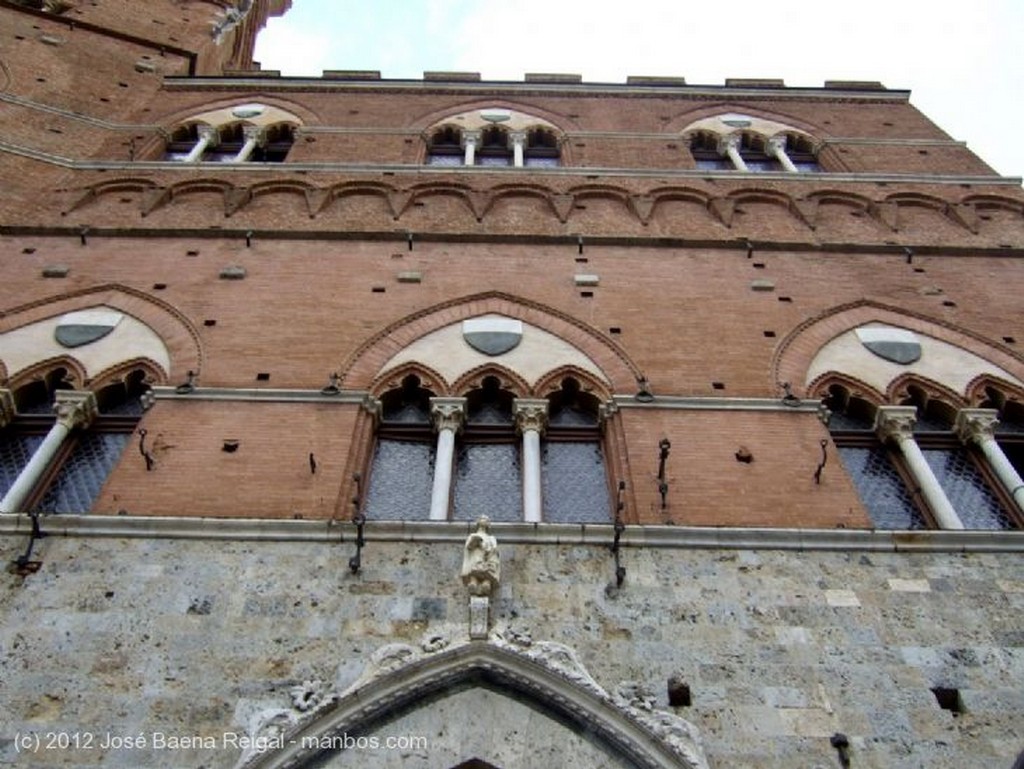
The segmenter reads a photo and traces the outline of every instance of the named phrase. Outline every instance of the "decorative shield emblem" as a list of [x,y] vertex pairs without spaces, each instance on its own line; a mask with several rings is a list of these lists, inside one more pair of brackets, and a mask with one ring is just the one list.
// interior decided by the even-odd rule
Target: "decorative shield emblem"
[[102,309],[93,309],[66,314],[61,317],[55,330],[55,340],[64,347],[71,348],[83,346],[101,339],[113,331],[122,319],[124,314],[112,310]]
[[902,365],[908,365],[920,359],[922,352],[921,346],[915,334],[908,330],[899,328],[883,326],[870,326],[856,329],[856,334],[863,345],[874,354],[886,360]]
[[485,317],[470,319],[463,321],[463,336],[466,342],[477,351],[489,356],[498,356],[508,352],[516,347],[522,339],[523,329],[521,321],[498,317]]

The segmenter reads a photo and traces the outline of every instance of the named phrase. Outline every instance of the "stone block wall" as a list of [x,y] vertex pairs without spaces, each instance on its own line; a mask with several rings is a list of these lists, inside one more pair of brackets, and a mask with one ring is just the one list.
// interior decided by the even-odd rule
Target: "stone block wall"
[[[895,769],[929,766],[951,769],[1009,768],[1023,744],[1024,638],[1018,618],[1024,605],[1024,577],[1018,553],[906,552],[627,547],[621,555],[629,573],[621,590],[614,587],[612,558],[603,544],[501,544],[502,582],[493,606],[492,638],[569,645],[597,682],[612,693],[624,682],[639,684],[659,709],[670,710],[698,727],[710,768],[838,767],[830,736],[847,734],[855,767]],[[363,551],[363,570],[355,577],[346,569],[352,543],[48,537],[36,546],[43,569],[25,578],[4,574],[0,591],[0,676],[5,694],[0,709],[0,763],[43,767],[234,766],[241,754],[226,733],[243,736],[260,710],[290,707],[290,688],[318,678],[339,693],[356,680],[374,652],[389,644],[457,644],[468,640],[467,593],[458,580],[464,527],[441,528],[454,533],[450,541],[370,542]],[[438,754],[471,743],[470,736],[426,711],[398,722],[424,730],[428,748],[407,755],[408,766],[431,766],[430,740]],[[94,747],[39,749],[30,756],[17,755],[17,736],[58,734],[89,735]],[[691,705],[670,708],[667,683],[672,677],[690,687]],[[149,737],[149,746],[98,747],[102,737]],[[152,746],[156,735],[208,738],[160,750]],[[22,552],[22,537],[0,539],[5,562]],[[551,748],[521,734],[520,756]],[[953,690],[951,710],[939,706],[936,690]]]

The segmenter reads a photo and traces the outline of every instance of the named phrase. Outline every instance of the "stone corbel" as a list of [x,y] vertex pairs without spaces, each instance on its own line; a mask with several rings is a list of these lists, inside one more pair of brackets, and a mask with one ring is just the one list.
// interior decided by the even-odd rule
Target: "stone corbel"
[[412,202],[412,193],[405,191],[394,191],[388,193],[387,198],[390,209],[394,220],[399,220],[402,215]]
[[653,212],[655,202],[654,198],[647,196],[634,195],[629,198],[632,209],[643,225],[648,225]]
[[226,218],[232,215],[251,201],[252,197],[251,189],[246,186],[241,188],[231,188],[226,190],[224,196],[224,209]]
[[869,205],[868,211],[874,218],[894,232],[899,231],[898,203],[888,201],[886,202],[874,202]]
[[556,216],[562,224],[566,224],[575,204],[575,197],[571,194],[552,194],[548,199]]
[[816,224],[819,206],[819,201],[815,199],[797,199],[792,201],[792,209],[794,214],[806,224],[812,230],[816,230]]
[[733,198],[714,198],[708,201],[708,209],[727,227],[731,228],[735,212],[736,202]]
[[167,203],[172,197],[171,189],[168,187],[158,187],[147,190],[143,195],[141,201],[141,208],[140,213],[143,218],[153,211]]
[[321,212],[330,199],[329,191],[318,189],[308,189],[304,191],[305,199],[310,218],[313,219]]
[[980,220],[976,208],[972,203],[948,204],[946,210],[947,215],[952,219],[969,230],[972,234],[978,234],[980,226]]
[[467,194],[467,198],[477,222],[481,222],[488,209],[490,208],[492,200],[492,196],[490,192],[476,191],[471,191]]

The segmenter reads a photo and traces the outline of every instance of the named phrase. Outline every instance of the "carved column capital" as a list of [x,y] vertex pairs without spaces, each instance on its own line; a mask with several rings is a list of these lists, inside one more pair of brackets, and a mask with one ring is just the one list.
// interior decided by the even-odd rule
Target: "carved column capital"
[[883,406],[878,408],[875,419],[874,430],[881,441],[886,442],[890,440],[901,442],[913,438],[913,428],[917,418],[916,408],[912,406]]
[[512,150],[515,146],[525,147],[527,138],[527,131],[510,131],[508,135],[507,147]]
[[266,132],[264,127],[256,125],[245,125],[243,128],[243,137],[246,142],[252,140],[259,146],[263,147],[266,143]]
[[55,398],[54,411],[57,416],[57,422],[70,430],[82,427],[88,427],[99,413],[94,393],[87,391],[57,390]]
[[778,135],[767,138],[766,147],[767,154],[774,155],[780,152],[785,152],[787,145],[787,139],[785,135]]
[[730,149],[740,151],[742,140],[742,134],[738,133],[732,133],[719,137],[717,149],[720,155],[726,155]]
[[204,141],[206,147],[215,147],[219,142],[219,132],[215,127],[203,124],[197,125],[197,136],[200,141]]
[[467,144],[471,144],[477,147],[481,141],[482,133],[480,130],[465,130],[461,132],[460,142],[460,146],[464,148]]
[[992,409],[963,409],[958,412],[954,428],[959,439],[966,444],[973,443],[980,445],[985,441],[994,439],[994,431],[999,422],[997,410]]
[[0,428],[4,427],[12,421],[15,414],[15,407],[13,399],[13,395],[11,391],[7,389],[0,389]]
[[465,414],[466,398],[457,398],[435,397],[430,399],[432,421],[435,431],[449,430],[457,433],[461,428],[465,420]]
[[532,430],[542,435],[546,428],[548,420],[548,401],[544,399],[520,399],[516,398],[513,403],[517,432],[521,433]]

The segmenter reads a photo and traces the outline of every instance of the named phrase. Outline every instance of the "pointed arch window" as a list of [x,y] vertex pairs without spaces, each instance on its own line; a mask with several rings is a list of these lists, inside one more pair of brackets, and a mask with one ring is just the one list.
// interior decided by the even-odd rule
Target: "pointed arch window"
[[416,375],[409,375],[402,380],[401,387],[385,394],[381,399],[381,415],[370,473],[365,512],[371,518],[385,520],[417,520],[426,518],[430,507],[435,447],[430,414],[430,398],[434,394],[424,388]]
[[956,409],[941,400],[931,397],[920,387],[908,386],[908,397],[903,403],[917,407],[918,418],[914,428],[914,436],[925,458],[966,529],[1008,529],[1014,526],[1006,507],[1000,499],[990,473],[978,453],[957,439],[953,428],[956,418]]
[[851,395],[847,389],[839,385],[832,385],[824,402],[830,412],[829,429],[841,459],[873,523],[877,528],[902,530],[927,528],[932,525],[922,501],[912,490],[913,486],[894,452],[879,439],[874,428],[875,408],[866,401]]
[[432,134],[428,143],[427,156],[427,164],[441,166],[462,166],[464,159],[464,151],[462,145],[461,131],[457,128],[452,126],[443,126]]
[[497,377],[489,376],[482,381],[481,387],[467,394],[466,419],[456,457],[453,502],[453,518],[457,520],[473,520],[486,513],[493,521],[522,521],[523,509],[520,454],[516,439],[512,392],[503,389]]
[[549,522],[565,523],[608,522],[611,508],[605,461],[601,445],[599,403],[596,397],[581,391],[580,384],[575,378],[567,377],[562,381],[560,389],[549,397],[549,418],[542,451],[542,479],[544,519]]
[[558,167],[560,163],[560,155],[558,139],[553,131],[543,128],[534,128],[527,131],[526,144],[524,156],[524,166],[529,167]]
[[294,127],[286,122],[265,126],[237,122],[217,127],[199,123],[193,123],[181,126],[173,131],[165,147],[164,160],[180,162],[202,162],[206,163],[245,162],[275,163],[284,161],[294,142]]
[[[96,392],[95,397],[96,413],[87,426],[74,428],[58,448],[40,476],[34,480],[18,508],[37,512],[82,514],[90,511],[110,473],[116,465],[129,441],[142,414],[141,398],[148,388],[145,371],[134,370],[123,379]],[[56,368],[44,377],[14,391],[15,418],[0,434],[0,496],[4,496],[13,488],[34,455],[41,447],[54,422],[53,413],[57,391],[73,391],[65,368]]]

